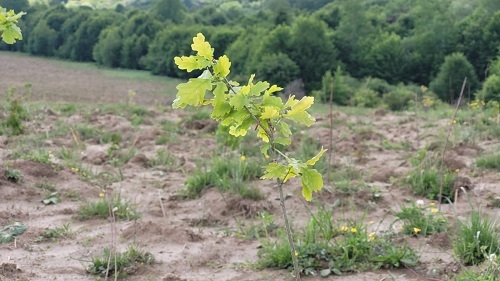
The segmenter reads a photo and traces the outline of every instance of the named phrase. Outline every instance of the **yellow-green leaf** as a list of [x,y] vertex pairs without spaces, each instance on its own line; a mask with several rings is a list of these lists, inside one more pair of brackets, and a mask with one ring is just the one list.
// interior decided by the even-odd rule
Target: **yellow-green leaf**
[[264,82],[260,81],[253,85],[249,84],[251,86],[250,90],[249,95],[256,96],[260,96],[260,93],[268,89],[269,88],[269,84],[268,82]]
[[306,164],[310,166],[314,165],[321,157],[327,150],[322,148],[320,152],[315,156],[307,161]]
[[275,92],[277,92],[282,90],[284,89],[276,85],[272,85],[268,90],[266,90],[265,94],[270,95]]
[[206,91],[210,90],[212,89],[212,85],[210,80],[206,79],[195,78],[191,78],[187,83],[178,84],[177,88],[178,92],[175,100],[173,106],[175,108],[182,108],[188,105],[198,106],[203,103]]
[[267,144],[263,144],[260,149],[261,149],[261,153],[264,155],[268,155],[268,151],[270,148],[270,144],[266,143]]
[[291,139],[288,137],[280,137],[275,139],[275,143],[280,144],[286,146],[290,145],[291,143]]
[[269,137],[267,133],[265,131],[260,125],[258,128],[257,135],[257,137],[261,138],[264,142],[269,143]]
[[323,180],[321,175],[317,170],[308,168],[304,168],[302,169],[301,170],[301,175],[302,193],[303,197],[308,201],[312,201],[312,191],[316,192],[322,189],[323,185]]
[[226,55],[219,57],[219,58],[217,62],[214,66],[214,70],[215,74],[221,76],[221,77],[225,77],[229,76],[231,63]]
[[246,106],[248,106],[250,103],[249,99],[245,96],[242,94],[235,94],[237,95],[232,95],[228,103],[236,109],[239,110]]
[[213,55],[214,49],[212,48],[211,47],[209,43],[205,41],[205,37],[202,33],[198,33],[196,37],[193,38],[193,43],[191,46],[193,50],[198,52],[198,55],[206,58],[207,60],[212,61],[213,59]]
[[289,168],[281,164],[275,163],[271,163],[263,167],[265,171],[265,174],[260,178],[263,179],[280,179],[284,178],[287,174]]
[[288,115],[287,117],[297,123],[304,124],[302,125],[310,126],[315,122],[315,118],[311,116],[308,112],[304,111],[300,112],[295,113],[291,116]]
[[291,109],[287,112],[287,116],[292,116],[299,113],[303,112],[309,108],[311,107],[311,106],[314,102],[314,97],[306,97],[308,96],[304,97],[299,101],[291,106]]
[[184,56],[180,57],[175,57],[174,60],[175,64],[177,65],[179,69],[182,69],[187,71],[190,72],[196,69],[201,69],[202,67],[197,57],[193,56]]
[[280,116],[279,110],[277,109],[273,106],[263,106],[264,109],[260,117],[263,119],[268,119],[279,118]]
[[228,103],[226,97],[227,87],[224,83],[220,82],[219,81],[216,85],[214,92],[213,90],[214,95],[213,106],[214,108],[211,117],[217,120],[222,118],[224,117],[231,112],[231,107]]
[[243,128],[239,128],[235,126],[231,126],[229,132],[232,135],[236,137],[243,136],[245,136],[248,130],[247,130]]
[[262,106],[272,106],[277,108],[280,110],[281,110],[285,107],[284,106],[282,99],[278,97],[272,96],[268,95],[270,94],[265,93],[263,96],[262,101]]

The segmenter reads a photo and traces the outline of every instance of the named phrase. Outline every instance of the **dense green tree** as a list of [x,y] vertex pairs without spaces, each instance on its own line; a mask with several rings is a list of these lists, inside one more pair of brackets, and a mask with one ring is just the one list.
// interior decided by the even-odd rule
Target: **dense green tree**
[[343,1],[340,7],[340,13],[341,19],[334,35],[335,46],[339,51],[339,56],[346,67],[346,71],[355,77],[359,78],[370,74],[370,70],[367,66],[368,62],[367,57],[369,53],[373,40],[377,33],[375,28],[371,25],[362,0],[353,0],[349,1]]
[[453,53],[445,58],[445,60],[436,77],[430,84],[429,88],[432,92],[436,93],[441,100],[450,102],[454,102],[459,96],[462,86],[464,78],[467,77],[468,88],[473,94],[479,87],[479,83],[474,69],[472,65],[462,53]]
[[67,18],[62,25],[58,35],[63,38],[62,44],[58,49],[56,54],[57,56],[65,59],[69,59],[76,44],[76,37],[75,33],[84,21],[85,22],[91,15],[92,11],[85,9],[71,9],[71,14]]
[[264,80],[277,85],[284,87],[299,77],[300,71],[298,65],[285,54],[281,53],[277,53],[275,54],[269,54],[262,57],[260,62],[257,64],[255,72],[257,79]]
[[368,56],[368,61],[370,64],[371,75],[385,80],[391,83],[396,83],[402,80],[405,69],[405,55],[400,36],[393,33],[389,34],[384,32],[372,47]]
[[314,15],[318,18],[322,20],[327,24],[330,29],[334,29],[339,25],[340,21],[340,8],[338,2],[333,2],[328,4],[322,8],[320,10],[316,11]]
[[173,77],[186,78],[197,75],[199,73],[188,73],[178,69],[174,63],[174,57],[178,56],[189,55],[191,54],[191,49],[192,39],[198,32],[207,33],[206,28],[198,26],[173,26],[158,33],[150,45],[148,54],[144,61],[147,68],[154,74],[165,75]]
[[333,42],[327,32],[327,27],[325,23],[313,17],[301,17],[295,21],[291,29],[290,50],[288,54],[291,59],[299,66],[300,72],[300,76],[303,80],[307,91],[320,88],[321,84],[320,79],[327,70],[336,68],[338,64],[337,57],[338,53],[333,44]]
[[40,20],[34,29],[33,28],[32,34],[29,38],[29,52],[32,54],[46,56],[53,56],[55,51],[54,46],[57,35],[56,31],[50,28],[45,20]]
[[124,39],[121,51],[121,57],[120,66],[124,68],[137,69],[144,69],[144,61],[147,54],[150,38],[143,34],[139,36],[135,34]]
[[0,0],[0,6],[8,10],[13,10],[17,12],[21,12],[22,11],[26,12],[28,10],[29,6],[29,1],[27,0]]
[[103,30],[99,36],[98,43],[94,46],[93,51],[93,59],[99,64],[104,65],[108,67],[119,67],[121,64],[122,36],[121,32],[119,27],[115,26]]
[[79,26],[75,33],[75,39],[73,48],[71,54],[71,59],[78,61],[92,61],[93,59],[92,53],[94,45],[97,43],[100,34],[102,30],[111,25],[119,20],[116,13],[112,14],[103,12],[89,18]]
[[151,12],[154,17],[161,21],[166,21],[168,20],[174,23],[181,23],[185,16],[185,7],[181,1],[182,0],[155,0],[151,8]]

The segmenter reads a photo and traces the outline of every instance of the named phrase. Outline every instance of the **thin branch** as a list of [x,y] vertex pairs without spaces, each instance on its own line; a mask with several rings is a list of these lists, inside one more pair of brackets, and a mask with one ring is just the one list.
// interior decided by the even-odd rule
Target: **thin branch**
[[[466,83],[467,79],[465,76],[462,86],[458,101],[456,105],[456,106],[452,120],[449,128],[443,149],[441,157],[441,161],[439,170],[440,178],[440,183],[438,201],[439,199],[438,206],[438,210],[441,211],[442,198],[443,186],[444,177],[443,168],[445,155],[450,136],[453,129],[454,122],[461,102]],[[458,200],[454,197],[454,201]]]

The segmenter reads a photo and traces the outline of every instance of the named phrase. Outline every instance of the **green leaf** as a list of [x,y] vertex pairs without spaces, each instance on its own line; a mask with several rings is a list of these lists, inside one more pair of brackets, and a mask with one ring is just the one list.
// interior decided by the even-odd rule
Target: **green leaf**
[[213,55],[214,49],[212,48],[211,47],[209,43],[205,41],[205,37],[202,33],[198,33],[196,37],[193,38],[193,43],[191,46],[193,50],[198,52],[198,55],[206,58],[207,60],[212,61],[213,59]]
[[263,179],[278,179],[283,178],[285,177],[287,173],[289,168],[281,164],[275,163],[271,163],[263,167],[265,171],[265,174],[260,178]]
[[[257,137],[261,138],[263,142],[269,143],[269,137],[265,130],[260,126],[258,126]],[[267,130],[268,128],[268,127],[264,125],[263,125]],[[266,123],[262,123],[260,124],[264,124]]]
[[291,107],[290,111],[287,112],[287,116],[292,116],[296,114],[298,114],[305,111],[306,110],[311,107],[311,106],[314,102],[314,97],[308,97],[306,96],[296,103],[294,103]]
[[231,112],[231,106],[227,103],[226,94],[227,90],[228,90],[226,85],[222,82],[218,82],[216,85],[215,89],[213,92],[214,96],[213,107],[214,107],[213,111],[211,115],[212,118],[217,120],[222,118],[226,116],[227,114]]
[[291,139],[287,137],[280,137],[275,139],[275,143],[280,144],[285,146],[289,146],[291,143]]
[[315,156],[307,161],[306,164],[310,166],[313,166],[321,157],[327,150],[322,148],[320,152]]
[[320,271],[320,276],[325,277],[329,276],[331,273],[331,269],[324,269]]
[[286,137],[292,136],[291,135],[292,133],[290,128],[288,124],[285,122],[282,121],[278,123],[276,127],[281,134]]
[[314,191],[316,192],[322,189],[323,185],[323,180],[321,174],[314,169],[308,168],[303,168],[302,167],[301,172],[302,194],[306,201],[311,201],[312,199],[312,192]]
[[266,143],[267,144],[263,144],[260,148],[262,154],[264,155],[268,155],[268,151],[270,148],[270,144]]
[[185,70],[188,72],[192,72],[193,70],[202,69],[210,65],[210,61],[209,63],[204,57],[192,56],[186,57],[188,56],[184,56],[180,57],[175,57],[174,60],[175,64],[177,65],[179,69]]
[[214,73],[220,76],[225,77],[229,76],[231,63],[226,55],[219,57],[218,61],[217,62],[214,66]]
[[263,109],[264,109],[260,117],[262,119],[273,119],[278,118],[280,117],[280,113],[278,109],[276,107],[272,106],[264,106]]
[[270,83],[266,82],[259,81],[259,82],[251,86],[250,90],[249,95],[256,96],[260,96],[260,93],[268,89],[269,88],[269,84]]
[[291,116],[286,116],[290,119],[297,123],[299,123],[307,126],[311,126],[315,122],[315,118],[311,116],[308,112],[304,111],[296,113],[295,114]]
[[242,94],[235,94],[237,95],[232,95],[229,101],[229,104],[237,110],[241,110],[244,107],[249,105],[250,104],[250,100],[245,96]]
[[16,38],[18,40],[22,40],[22,34],[20,28],[15,25],[11,24],[13,25],[8,25],[3,31],[1,36],[3,41],[8,44],[12,44],[16,42]]
[[271,96],[268,94],[264,94],[262,100],[262,106],[272,106],[277,108],[280,110],[281,110],[285,107],[284,106],[282,99],[278,97],[272,96]]
[[192,78],[186,83],[178,84],[177,88],[178,92],[174,101],[173,106],[175,108],[183,108],[187,105],[199,106],[199,105],[203,104],[204,99],[206,91],[211,90],[212,88],[211,80],[208,79]]
[[265,94],[269,95],[275,92],[277,92],[282,90],[284,89],[276,85],[272,85],[268,90],[266,90]]

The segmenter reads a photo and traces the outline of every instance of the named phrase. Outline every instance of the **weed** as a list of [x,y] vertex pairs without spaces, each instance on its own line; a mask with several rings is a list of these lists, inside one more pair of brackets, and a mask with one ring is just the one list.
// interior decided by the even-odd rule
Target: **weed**
[[6,179],[12,182],[17,183],[21,182],[23,178],[21,171],[14,169],[9,168],[5,170],[4,175]]
[[259,215],[260,223],[256,225],[252,223],[247,227],[240,227],[239,231],[235,234],[238,236],[247,239],[252,239],[269,238],[276,230],[279,226],[275,223],[275,219],[273,215],[266,212],[260,212]]
[[45,230],[42,234],[42,235],[36,238],[34,242],[42,242],[48,240],[55,241],[59,238],[68,238],[72,236],[73,232],[71,231],[71,227],[69,223],[67,223],[63,225],[63,226]]
[[156,154],[154,158],[149,160],[148,165],[152,167],[160,167],[165,170],[168,170],[172,168],[176,163],[176,157],[166,149],[160,149],[156,151]]
[[[404,266],[414,266],[417,262],[419,256],[408,246],[397,246],[386,236],[380,236],[373,232],[368,232],[363,222],[344,222],[337,226],[331,221],[332,213],[324,209],[320,209],[311,219],[302,234],[297,234],[296,256],[298,257],[301,272],[306,275],[315,275],[319,273],[323,276],[342,273],[383,268],[396,268]],[[283,233],[278,231],[278,238],[276,242],[264,241],[262,249],[258,251],[259,259],[258,264],[262,267],[290,268],[292,264],[292,259],[288,243]]]
[[1,124],[7,131],[8,134],[13,135],[17,135],[22,134],[24,130],[23,121],[27,121],[29,119],[29,115],[23,103],[27,95],[31,93],[30,87],[26,87],[26,91],[24,96],[15,96],[16,88],[11,87],[9,90],[7,96],[8,107],[7,108],[8,114]]
[[78,218],[82,220],[90,219],[94,217],[103,218],[103,219],[108,218],[111,214],[111,210],[114,214],[115,218],[123,220],[134,220],[140,218],[140,213],[136,209],[134,205],[128,200],[123,200],[119,194],[110,198],[102,197],[99,201],[95,202],[88,202],[81,206],[78,211]]
[[500,276],[500,261],[496,254],[492,254],[485,257],[486,262],[486,266],[483,266],[481,270],[476,271],[466,270],[462,271],[455,279],[457,281],[494,281],[498,280],[498,276]]
[[53,184],[45,182],[37,182],[36,184],[35,182],[35,187],[49,192],[55,192],[56,190],[56,186]]
[[49,193],[42,201],[43,204],[46,205],[54,205],[60,203],[61,201],[59,193],[55,192],[51,192],[53,193]]
[[87,272],[95,275],[104,276],[124,277],[133,273],[138,265],[150,265],[154,263],[154,257],[150,252],[145,252],[137,246],[130,245],[125,252],[122,253],[113,251],[108,248],[103,249],[103,254],[100,256],[95,256],[91,258],[90,264],[87,268]]
[[407,141],[402,141],[398,143],[392,142],[386,139],[383,139],[381,144],[384,149],[389,150],[402,150],[407,151],[411,150],[411,144]]
[[[421,149],[410,159],[410,161],[415,170],[409,173],[406,179],[406,182],[411,188],[416,195],[425,196],[432,200],[438,199],[440,188],[441,175],[439,173],[439,165],[440,161],[435,156],[428,153],[426,149]],[[455,172],[445,168],[443,168],[443,172],[442,197],[444,202],[447,202],[446,198],[453,202],[454,200],[454,182],[457,176]]]
[[60,106],[60,110],[63,114],[67,116],[71,116],[75,114],[77,112],[77,108],[75,104],[71,103],[67,103],[69,104],[64,104]]
[[500,154],[498,153],[496,154],[484,155],[476,160],[476,166],[482,168],[491,169],[500,171]]
[[263,196],[257,188],[249,188],[246,183],[251,180],[258,179],[262,174],[262,169],[259,163],[248,160],[245,156],[241,156],[239,159],[234,157],[229,158],[215,157],[210,164],[211,169],[201,170],[197,170],[188,177],[185,183],[186,187],[184,196],[191,198],[197,197],[204,189],[211,187],[215,187],[222,191],[232,191],[238,194],[244,198],[254,199],[254,200],[263,198]]
[[453,240],[453,246],[454,254],[466,265],[477,265],[485,261],[485,256],[489,256],[493,254],[498,255],[500,254],[500,235],[497,231],[498,227],[498,222],[481,213],[480,210],[473,210],[466,222],[458,221],[458,229],[456,237]]
[[428,235],[445,231],[447,222],[446,218],[433,206],[423,206],[423,203],[417,202],[417,204],[414,203],[409,207],[402,206],[401,211],[395,214],[396,217],[403,222],[403,231],[405,234],[420,235]]

